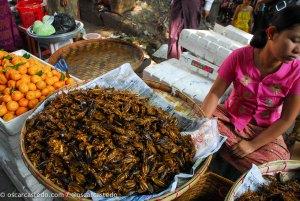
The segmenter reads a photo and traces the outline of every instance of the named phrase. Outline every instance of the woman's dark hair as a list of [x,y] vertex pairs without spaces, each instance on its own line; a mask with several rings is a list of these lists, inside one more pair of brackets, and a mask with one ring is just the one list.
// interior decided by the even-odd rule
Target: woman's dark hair
[[[296,5],[294,6],[290,6],[277,13],[275,13],[270,23],[270,26],[275,26],[277,30],[277,32],[279,32],[293,28],[296,24],[300,24],[300,5]],[[264,30],[259,30],[255,32],[253,37],[250,43],[251,46],[257,48],[262,48],[266,45],[268,38],[266,31],[266,30],[262,29]]]

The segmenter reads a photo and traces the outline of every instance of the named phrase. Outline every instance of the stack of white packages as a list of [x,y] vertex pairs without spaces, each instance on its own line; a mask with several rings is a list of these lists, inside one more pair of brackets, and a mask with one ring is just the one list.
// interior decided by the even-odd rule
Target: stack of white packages
[[228,55],[234,50],[243,46],[243,44],[228,38],[214,31],[210,30],[197,30],[185,29],[180,33],[179,43],[180,45],[200,58],[205,60],[211,63],[219,66]]
[[153,65],[148,67],[144,69],[143,74],[143,79],[151,79],[159,81],[173,87],[183,93],[192,98],[194,101],[199,102],[203,101],[205,97],[208,93],[212,85],[213,81],[206,77],[200,76],[194,71],[186,64],[176,59],[171,59],[155,65]]
[[206,60],[199,58],[193,55],[189,52],[183,52],[181,55],[179,60],[183,63],[187,65],[187,69],[188,68],[193,72],[207,78],[210,78],[211,80],[215,80],[217,76],[217,72],[219,68],[219,67],[206,61]]
[[229,25],[225,27],[225,28],[221,34],[222,34],[227,37],[233,40],[238,41],[243,44],[245,45],[249,44],[253,36],[253,35],[239,29],[231,25]]

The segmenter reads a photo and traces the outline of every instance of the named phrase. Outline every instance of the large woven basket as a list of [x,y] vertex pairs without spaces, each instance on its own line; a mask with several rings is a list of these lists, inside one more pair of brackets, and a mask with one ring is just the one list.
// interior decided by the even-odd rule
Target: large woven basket
[[[195,103],[192,99],[181,93],[182,92],[172,90],[172,88],[164,84],[155,81],[145,80],[146,83],[152,88],[160,93],[164,94],[169,97],[170,102],[176,103],[180,102],[181,106],[184,110],[188,111],[189,115],[194,116],[203,116],[203,113],[199,105]],[[65,196],[64,199],[67,200],[82,200],[86,201],[90,199],[83,198],[73,197],[73,195],[69,193],[65,190],[61,188],[45,177],[35,168],[29,159],[26,153],[25,149],[25,145],[26,121],[22,128],[20,138],[20,142],[21,154],[24,162],[28,168],[35,178],[39,181],[48,189],[55,193]],[[178,197],[194,186],[201,178],[206,172],[212,159],[211,155],[204,160],[197,170],[193,178],[191,178],[188,182],[177,188],[175,192],[165,194],[157,198],[152,200],[162,200],[167,201],[172,200]]]
[[228,192],[232,186],[233,182],[217,174],[210,172],[204,175],[199,179],[197,183],[182,195],[175,200],[178,201],[190,201],[194,200],[213,201],[224,201],[225,198]]
[[125,63],[130,63],[132,67],[135,71],[139,68],[143,61],[143,53],[141,49],[137,46],[133,44],[124,41],[112,39],[98,39],[96,40],[84,40],[73,43],[63,47],[57,50],[49,59],[49,63],[53,65],[61,58],[64,58],[69,66],[69,73],[80,79],[85,80],[95,78]]
[[[299,175],[300,173],[300,161],[294,160],[278,160],[280,161],[275,161],[263,164],[257,167],[259,168],[262,175],[274,175],[279,172],[291,172],[295,173]],[[239,188],[243,182],[247,172],[246,172],[236,181],[228,193],[225,200],[228,201],[233,201],[237,198],[236,194]]]

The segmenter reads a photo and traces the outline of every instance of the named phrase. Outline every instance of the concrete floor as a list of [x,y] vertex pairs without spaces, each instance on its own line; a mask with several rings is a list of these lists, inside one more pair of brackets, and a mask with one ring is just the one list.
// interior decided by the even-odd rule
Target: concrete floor
[[2,168],[0,167],[0,200],[7,201],[23,201],[23,199],[21,198],[13,198],[6,196],[2,196],[4,195],[8,195],[10,193],[17,193],[18,191],[8,177]]

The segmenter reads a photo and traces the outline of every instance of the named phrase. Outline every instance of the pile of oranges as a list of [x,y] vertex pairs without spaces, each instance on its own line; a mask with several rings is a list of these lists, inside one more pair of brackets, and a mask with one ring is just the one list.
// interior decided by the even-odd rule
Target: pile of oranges
[[28,55],[23,56],[19,56],[5,52],[0,50],[0,115],[6,122],[24,113],[33,108],[41,101],[56,90],[66,85],[74,84],[75,82],[72,78],[68,78],[65,74],[54,69],[47,65],[41,63]]

